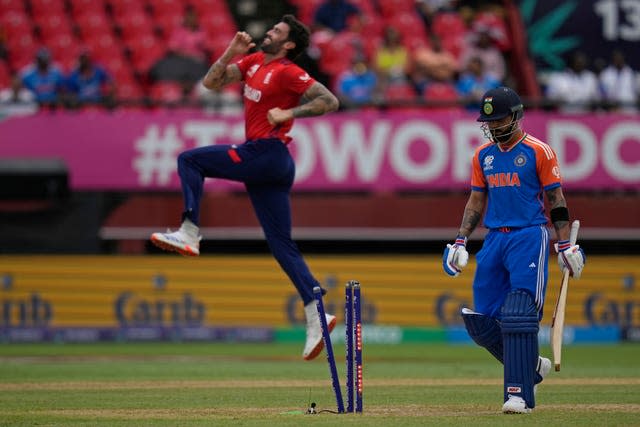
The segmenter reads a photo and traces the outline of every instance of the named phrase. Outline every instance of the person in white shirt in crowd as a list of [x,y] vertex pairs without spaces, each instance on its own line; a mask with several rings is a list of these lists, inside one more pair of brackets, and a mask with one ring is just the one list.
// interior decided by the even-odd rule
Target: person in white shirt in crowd
[[638,95],[640,93],[639,80],[636,72],[627,64],[623,52],[619,50],[612,51],[611,63],[601,73],[599,77],[602,94],[606,103],[611,109],[626,112],[633,112],[637,111]]
[[546,95],[549,99],[558,104],[559,110],[565,112],[583,112],[592,110],[601,100],[598,78],[594,72],[590,71],[587,67],[588,64],[586,55],[581,52],[575,52],[571,58],[568,68],[563,71],[551,73],[548,82],[546,90]]

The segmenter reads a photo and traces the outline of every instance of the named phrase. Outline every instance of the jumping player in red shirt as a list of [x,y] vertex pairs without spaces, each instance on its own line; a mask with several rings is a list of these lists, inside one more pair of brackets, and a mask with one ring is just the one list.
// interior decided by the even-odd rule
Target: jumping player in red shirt
[[535,386],[550,372],[551,364],[550,359],[539,356],[538,341],[539,322],[542,317],[548,275],[549,235],[543,199],[545,193],[550,206],[550,217],[557,237],[558,261],[561,269],[568,269],[573,277],[579,278],[586,260],[581,247],[569,243],[570,226],[568,209],[561,187],[561,177],[556,155],[549,145],[524,132],[519,125],[523,115],[523,106],[519,96],[510,88],[500,87],[486,92],[482,99],[479,122],[483,122],[482,128],[489,141],[477,148],[472,161],[471,193],[465,207],[461,226],[455,242],[446,246],[443,258],[444,271],[451,276],[457,276],[468,263],[467,239],[479,224],[484,212],[484,225],[489,230],[477,255],[477,266],[473,282],[474,309],[463,308],[462,317],[470,337],[479,345],[485,348],[504,365],[504,413],[529,413],[535,406]]
[[[272,254],[295,286],[304,304],[307,326],[303,359],[308,360],[315,358],[323,348],[322,332],[313,294],[313,288],[320,285],[311,273],[291,235],[290,191],[294,180],[295,166],[287,146],[291,139],[287,135],[295,118],[318,116],[338,109],[338,99],[325,87],[292,62],[309,44],[309,30],[292,15],[285,15],[282,20],[267,32],[258,52],[246,55],[236,63],[230,63],[235,56],[247,54],[255,45],[247,32],[237,32],[225,52],[210,68],[203,80],[204,87],[214,90],[235,82],[244,81],[244,94],[246,142],[240,145],[219,145],[196,148],[181,153],[178,158],[178,171],[181,181],[184,200],[181,229],[172,233],[154,233],[150,240],[160,248],[190,256],[199,256],[199,214],[204,178],[221,178],[244,183]],[[327,322],[331,331],[337,322],[335,316],[327,314]]]

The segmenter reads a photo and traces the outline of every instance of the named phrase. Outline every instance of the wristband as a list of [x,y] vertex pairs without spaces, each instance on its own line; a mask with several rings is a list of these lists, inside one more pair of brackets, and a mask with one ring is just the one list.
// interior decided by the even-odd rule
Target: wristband
[[568,240],[557,241],[558,248],[558,252],[562,252],[570,248],[571,246],[570,241]]
[[466,248],[467,238],[466,236],[459,235],[456,237],[455,244],[455,245],[460,246],[465,246]]

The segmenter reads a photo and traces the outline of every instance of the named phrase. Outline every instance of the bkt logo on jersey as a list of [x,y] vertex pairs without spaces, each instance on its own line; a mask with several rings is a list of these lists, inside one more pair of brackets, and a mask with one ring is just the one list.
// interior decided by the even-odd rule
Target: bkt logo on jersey
[[515,186],[519,187],[521,184],[519,178],[518,173],[498,173],[492,174],[486,176],[489,188],[502,187],[511,187]]

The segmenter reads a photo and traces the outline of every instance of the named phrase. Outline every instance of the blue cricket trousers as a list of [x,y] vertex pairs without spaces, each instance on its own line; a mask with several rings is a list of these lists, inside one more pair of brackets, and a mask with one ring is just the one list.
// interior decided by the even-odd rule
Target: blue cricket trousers
[[204,178],[221,178],[244,183],[272,254],[295,286],[305,305],[314,300],[313,287],[320,286],[318,282],[312,275],[291,235],[292,225],[291,221],[290,192],[295,177],[295,164],[286,145],[276,138],[246,141],[243,145],[217,145],[198,148],[182,152],[178,158],[178,172],[181,180],[185,210],[182,218],[189,218],[194,224],[199,225],[199,216],[200,204],[203,193]]

